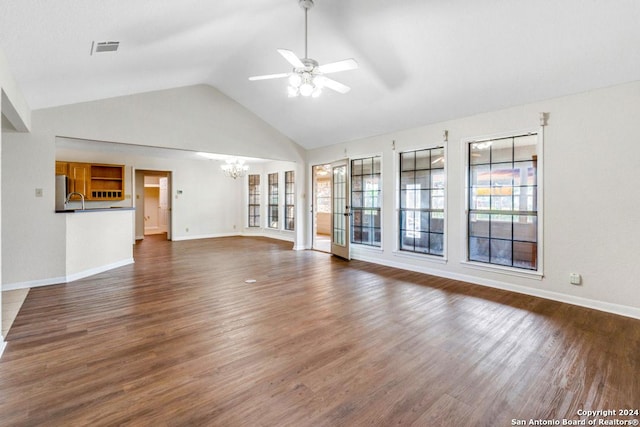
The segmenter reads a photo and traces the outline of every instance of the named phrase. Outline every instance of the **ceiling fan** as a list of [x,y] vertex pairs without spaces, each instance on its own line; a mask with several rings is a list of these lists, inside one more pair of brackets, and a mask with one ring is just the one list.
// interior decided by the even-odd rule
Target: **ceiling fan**
[[276,49],[294,68],[291,72],[248,77],[252,81],[282,78],[289,77],[289,82],[288,93],[289,97],[306,96],[318,97],[321,93],[323,88],[328,88],[345,95],[351,88],[324,75],[328,74],[343,71],[353,70],[358,68],[357,62],[352,58],[322,65],[315,60],[308,57],[307,48],[307,18],[308,10],[314,6],[313,0],[298,0],[300,7],[304,8],[305,16],[305,54],[304,58],[298,58],[294,52],[286,49]]

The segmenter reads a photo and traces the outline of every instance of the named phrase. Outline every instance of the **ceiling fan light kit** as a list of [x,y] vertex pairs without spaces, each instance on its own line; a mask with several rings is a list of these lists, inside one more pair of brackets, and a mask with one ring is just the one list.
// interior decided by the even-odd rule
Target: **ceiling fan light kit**
[[352,58],[323,65],[319,65],[317,61],[308,57],[307,40],[307,18],[308,10],[314,6],[313,0],[298,0],[300,7],[304,9],[305,13],[305,54],[304,58],[299,58],[292,51],[285,49],[276,49],[294,68],[290,73],[282,73],[249,77],[249,80],[253,81],[288,77],[288,87],[287,92],[289,97],[318,97],[322,92],[323,88],[327,87],[339,93],[345,94],[350,91],[349,87],[332,79],[326,77],[325,74],[351,70],[358,68],[357,62]]

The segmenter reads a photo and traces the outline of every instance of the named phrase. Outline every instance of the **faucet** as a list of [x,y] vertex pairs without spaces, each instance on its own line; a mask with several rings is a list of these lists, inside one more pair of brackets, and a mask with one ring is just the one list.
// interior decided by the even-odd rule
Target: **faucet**
[[80,196],[82,205],[82,210],[85,210],[85,197],[82,193],[76,192],[72,192],[67,195],[67,196],[64,203],[66,208],[67,205],[70,201],[71,196],[76,195]]

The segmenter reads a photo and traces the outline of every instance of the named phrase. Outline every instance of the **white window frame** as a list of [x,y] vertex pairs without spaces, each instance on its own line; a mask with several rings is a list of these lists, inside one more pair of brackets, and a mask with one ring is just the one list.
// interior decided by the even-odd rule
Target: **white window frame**
[[[448,250],[449,232],[448,228],[449,180],[449,164],[451,160],[449,155],[448,140],[445,138],[444,140],[416,146],[404,147],[403,148],[395,147],[394,152],[393,161],[395,189],[394,242],[393,252],[394,256],[410,259],[416,259],[425,260],[440,264],[446,264],[448,261]],[[400,173],[401,169],[400,162],[400,157],[401,153],[437,148],[443,146],[445,159],[444,172],[445,181],[444,194],[444,221],[443,228],[444,232],[443,241],[443,252],[441,256],[426,253],[422,253],[400,250],[400,232],[401,226],[399,217],[400,207],[400,190],[401,184]]]
[[[461,151],[462,157],[464,188],[462,205],[465,208],[462,212],[461,223],[463,227],[461,250],[463,257],[461,264],[470,268],[521,277],[542,279],[544,270],[543,261],[543,252],[544,244],[543,239],[544,207],[543,203],[544,199],[544,126],[521,130],[501,133],[478,137],[462,138],[463,149]],[[537,252],[537,270],[532,270],[481,262],[470,261],[468,244],[469,236],[468,229],[469,213],[470,209],[469,204],[469,174],[470,170],[469,159],[469,148],[471,143],[483,142],[496,139],[507,138],[527,134],[537,134],[536,154],[537,158]]]
[[[353,216],[353,203],[352,196],[353,198],[352,177],[352,162],[355,160],[360,160],[378,157],[380,161],[380,190],[379,194],[380,208],[379,212],[380,218],[380,246],[377,246],[354,242],[351,240],[351,236],[349,236],[350,242],[351,245],[360,248],[372,251],[383,251],[384,245],[384,188],[383,157],[382,153],[375,153],[377,154],[361,155],[348,158],[349,164],[349,188],[351,200],[350,212]],[[351,224],[351,233],[353,233],[353,221]]]

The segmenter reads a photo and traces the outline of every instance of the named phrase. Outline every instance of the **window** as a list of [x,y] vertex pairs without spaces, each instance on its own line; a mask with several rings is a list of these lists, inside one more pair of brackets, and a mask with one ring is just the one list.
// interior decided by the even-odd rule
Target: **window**
[[249,175],[248,178],[248,227],[260,227],[260,175]]
[[404,152],[400,154],[400,192],[399,215],[399,250],[412,252],[443,256],[444,246],[445,168],[444,147],[435,148]]
[[294,176],[294,171],[286,171],[285,174],[285,230],[289,230],[293,231],[295,228],[295,205]]
[[538,270],[537,254],[538,250],[538,181],[537,134],[528,134],[495,139],[469,142],[468,151],[468,260],[524,269]]
[[268,228],[278,228],[278,173],[272,173],[268,175]]
[[381,179],[380,156],[351,160],[351,197],[352,229],[351,242],[360,244],[381,247]]

